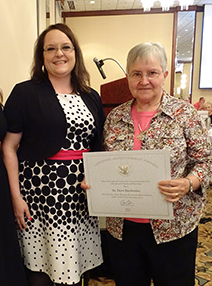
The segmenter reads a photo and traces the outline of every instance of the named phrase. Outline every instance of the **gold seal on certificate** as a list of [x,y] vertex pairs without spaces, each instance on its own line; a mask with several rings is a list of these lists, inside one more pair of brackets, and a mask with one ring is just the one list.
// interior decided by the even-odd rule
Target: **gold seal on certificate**
[[169,150],[136,150],[134,151],[93,152],[83,153],[84,165],[86,182],[91,188],[87,190],[87,194],[89,213],[92,216],[103,216],[122,217],[166,219],[173,219],[173,210],[172,203],[167,202],[164,195],[161,194],[158,188],[158,182],[162,180],[170,180],[170,157]]

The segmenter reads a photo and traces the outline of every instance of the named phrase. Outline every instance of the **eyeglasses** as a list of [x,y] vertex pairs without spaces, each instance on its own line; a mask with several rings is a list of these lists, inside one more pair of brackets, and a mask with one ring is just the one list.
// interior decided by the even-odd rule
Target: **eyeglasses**
[[59,51],[57,50],[62,50],[60,51],[64,54],[68,54],[71,53],[74,49],[74,47],[72,46],[66,45],[59,48],[54,46],[47,46],[44,50],[46,53],[51,54],[55,54]]
[[159,75],[163,72],[152,71],[148,71],[148,72],[144,74],[140,72],[136,72],[138,71],[134,72],[133,72],[129,74],[130,79],[133,81],[141,81],[145,75],[149,80],[153,80],[159,77]]

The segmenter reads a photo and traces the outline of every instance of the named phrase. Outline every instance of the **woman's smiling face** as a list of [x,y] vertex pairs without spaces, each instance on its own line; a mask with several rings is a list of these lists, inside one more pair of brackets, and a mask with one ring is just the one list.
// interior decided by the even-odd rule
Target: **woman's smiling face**
[[[43,54],[44,58],[44,64],[46,69],[48,73],[49,78],[55,77],[58,78],[63,78],[69,76],[74,68],[76,59],[75,58],[75,51],[72,43],[68,37],[64,33],[59,30],[54,29],[56,30],[52,30],[46,34],[44,41],[44,50]],[[57,49],[56,50],[55,52],[49,52],[49,51],[52,47]],[[72,48],[66,51],[64,47],[69,47]]]
[[[162,96],[162,91],[165,79],[167,77],[168,73],[168,72],[163,73],[161,65],[158,59],[157,58],[153,56],[146,60],[144,60],[139,58],[130,66],[129,71],[128,80],[129,88],[133,97],[138,101],[141,103],[145,103],[157,100],[158,99]],[[132,75],[136,73],[141,74],[143,75],[141,79],[137,81],[133,79]],[[155,73],[159,76],[153,79],[150,79],[146,76],[151,73]]]

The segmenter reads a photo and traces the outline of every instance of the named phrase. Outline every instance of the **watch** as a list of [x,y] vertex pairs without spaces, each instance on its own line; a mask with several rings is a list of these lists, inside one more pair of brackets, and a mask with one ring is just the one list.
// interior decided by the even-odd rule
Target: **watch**
[[189,191],[191,192],[195,191],[193,189],[193,184],[191,179],[187,177],[184,178],[187,179],[189,181],[190,185]]

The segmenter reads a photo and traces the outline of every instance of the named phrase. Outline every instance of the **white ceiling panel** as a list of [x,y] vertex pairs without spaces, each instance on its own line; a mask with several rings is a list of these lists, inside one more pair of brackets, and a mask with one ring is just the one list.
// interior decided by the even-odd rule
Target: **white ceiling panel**
[[[121,10],[142,9],[142,0],[97,0],[93,1],[89,0],[65,0],[63,12],[72,12],[95,11]],[[177,56],[180,61],[191,61],[192,57],[193,50],[193,42],[195,19],[195,12],[191,11],[184,11],[178,13],[177,49]],[[202,6],[205,4],[212,4],[212,0],[193,0],[193,5],[198,5]],[[161,5],[159,1],[153,1],[156,8]],[[175,4],[173,3],[178,1],[170,0],[170,3]],[[47,0],[47,7],[48,5],[48,0]]]

